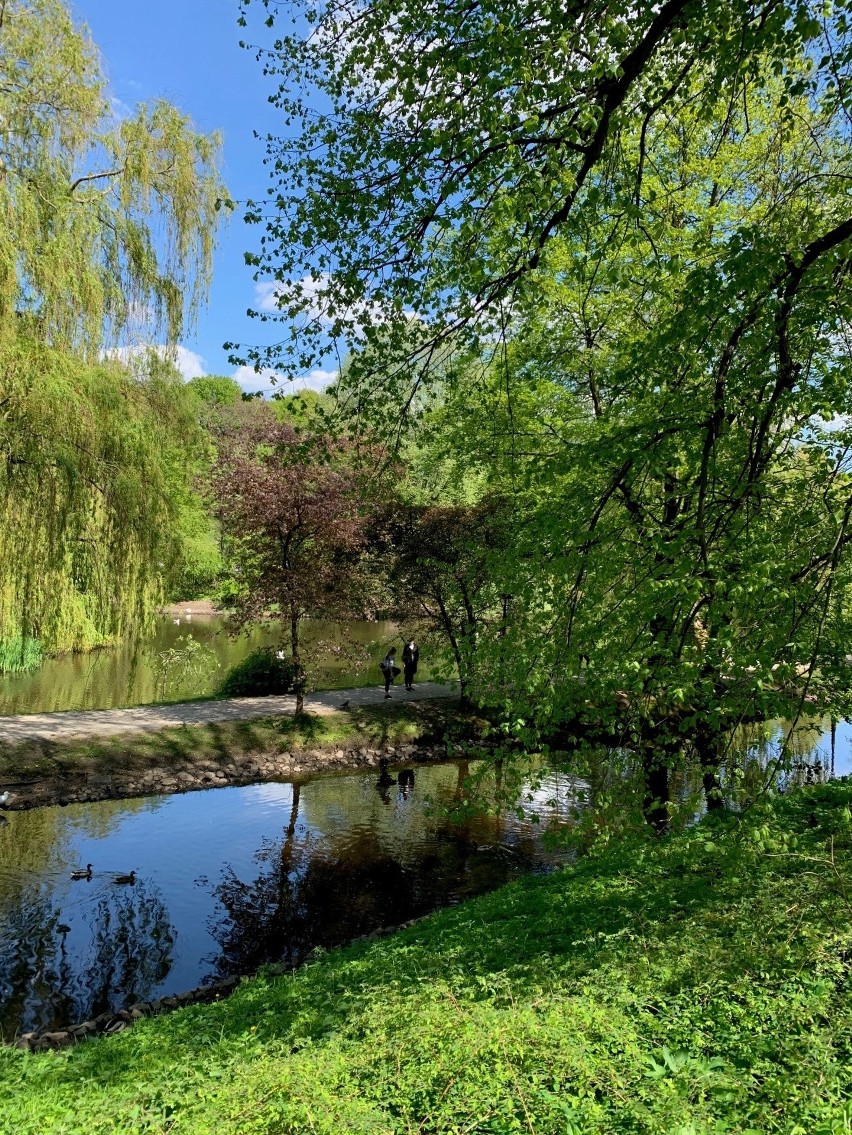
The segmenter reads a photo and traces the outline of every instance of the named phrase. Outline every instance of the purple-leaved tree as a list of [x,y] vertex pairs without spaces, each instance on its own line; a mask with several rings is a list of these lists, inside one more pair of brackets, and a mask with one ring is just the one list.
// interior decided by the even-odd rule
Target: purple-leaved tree
[[356,467],[355,450],[350,443],[324,435],[307,437],[276,419],[270,407],[256,403],[221,432],[213,480],[216,508],[238,581],[234,617],[237,626],[279,617],[288,623],[297,713],[302,712],[305,676],[300,650],[300,623],[308,615],[343,618],[353,615],[363,544],[367,499]]

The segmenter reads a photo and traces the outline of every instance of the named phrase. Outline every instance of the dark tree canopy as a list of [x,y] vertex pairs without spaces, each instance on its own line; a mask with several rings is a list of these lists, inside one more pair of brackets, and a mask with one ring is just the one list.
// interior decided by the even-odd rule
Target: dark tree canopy
[[297,711],[301,710],[304,676],[300,647],[300,621],[307,615],[324,614],[349,616],[353,602],[353,581],[358,569],[358,555],[364,543],[363,497],[346,444],[328,437],[301,437],[291,424],[279,421],[267,402],[247,402],[225,422],[218,438],[218,456],[213,478],[216,512],[226,537],[236,577],[235,622],[239,626],[276,617],[289,626],[289,645],[294,669]]

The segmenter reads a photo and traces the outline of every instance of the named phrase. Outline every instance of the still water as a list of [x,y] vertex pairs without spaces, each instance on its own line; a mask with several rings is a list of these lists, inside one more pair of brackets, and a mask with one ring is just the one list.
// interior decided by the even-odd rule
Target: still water
[[[0,715],[69,710],[104,709],[147,704],[160,700],[177,700],[213,694],[229,669],[259,646],[280,646],[283,632],[279,627],[254,628],[238,637],[229,636],[224,617],[182,613],[159,619],[151,638],[139,644],[124,643],[112,648],[48,659],[38,671],[26,674],[0,674]],[[391,622],[353,622],[341,624],[307,619],[303,625],[303,653],[310,684],[317,689],[347,688],[380,683],[378,663],[390,645],[403,646],[399,628]],[[162,668],[163,652],[184,646],[188,636],[205,646],[205,656],[199,672],[185,677],[179,665]],[[423,652],[418,676],[421,681],[430,680],[428,652]]]
[[[566,830],[583,798],[582,788],[568,776],[553,773],[521,790],[523,819],[513,810],[455,821],[448,814],[473,766],[461,762],[314,778],[300,783],[269,783],[156,797],[4,813],[0,818],[0,1028],[7,1039],[16,1032],[81,1021],[106,1010],[191,989],[211,979],[249,971],[266,961],[300,962],[316,947],[330,947],[498,886],[519,874],[550,869],[566,858],[543,833]],[[138,874],[134,886],[116,885],[112,876],[132,870]],[[93,864],[91,880],[72,881],[71,871]]]

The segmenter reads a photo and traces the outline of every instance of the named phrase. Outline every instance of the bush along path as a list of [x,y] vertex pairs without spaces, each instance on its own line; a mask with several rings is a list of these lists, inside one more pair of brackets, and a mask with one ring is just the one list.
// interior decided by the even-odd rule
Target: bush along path
[[550,876],[523,878],[497,892],[442,911],[391,936],[323,954],[291,975],[268,973],[242,983],[228,1000],[141,1020],[131,1029],[51,1053],[0,1050],[0,1129],[21,1135],[126,1132],[179,1135],[401,1135],[412,1132],[434,1135],[734,1135],[838,1135],[852,1124],[852,846],[850,827],[851,786],[843,782],[806,789],[751,809],[740,818],[715,817],[682,834],[655,841],[647,835],[625,836]]

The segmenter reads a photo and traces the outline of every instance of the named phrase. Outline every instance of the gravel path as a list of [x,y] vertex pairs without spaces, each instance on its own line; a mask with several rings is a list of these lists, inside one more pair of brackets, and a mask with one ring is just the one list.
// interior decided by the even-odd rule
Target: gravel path
[[[152,707],[31,714],[0,717],[0,744],[12,744],[35,739],[58,740],[74,737],[100,737],[132,732],[155,731],[175,726],[246,720],[253,718],[293,713],[296,708],[294,695],[284,695],[196,702]],[[304,711],[322,715],[329,714],[338,709],[359,706],[384,704],[384,687],[323,691],[304,696]],[[401,686],[394,686],[393,698],[397,701],[414,701],[457,696],[457,686],[422,682],[410,693]]]

